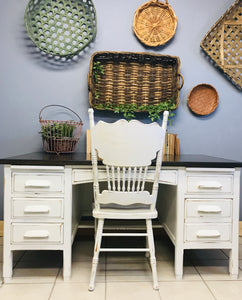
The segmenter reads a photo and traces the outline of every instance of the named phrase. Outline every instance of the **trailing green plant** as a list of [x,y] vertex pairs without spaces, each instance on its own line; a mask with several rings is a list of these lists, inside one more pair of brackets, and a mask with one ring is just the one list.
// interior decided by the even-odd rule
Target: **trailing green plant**
[[75,127],[74,125],[66,123],[61,123],[55,122],[57,123],[42,125],[41,127],[41,131],[42,137],[47,138],[52,138],[57,139],[66,137],[70,138],[73,137],[73,131]]
[[147,104],[142,105],[132,104],[134,103],[117,104],[108,102],[104,103],[100,103],[96,105],[94,105],[94,108],[108,110],[113,110],[115,114],[116,113],[122,113],[124,117],[128,120],[130,120],[136,117],[135,113],[138,112],[146,112],[151,121],[155,121],[160,119],[160,115],[161,115],[163,111],[168,110],[169,112],[169,124],[171,124],[172,120],[170,118],[174,116],[174,112],[170,112],[175,109],[175,103],[172,102],[172,100],[167,100],[169,101],[162,102],[156,105],[145,105]]
[[94,81],[97,85],[98,81],[98,75],[104,74],[104,70],[103,66],[100,61],[97,61],[93,63],[93,73]]

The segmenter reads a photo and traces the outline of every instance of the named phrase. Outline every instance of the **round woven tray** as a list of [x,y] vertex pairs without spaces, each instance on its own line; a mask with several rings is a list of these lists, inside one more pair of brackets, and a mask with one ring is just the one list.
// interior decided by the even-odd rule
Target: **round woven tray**
[[166,0],[165,3],[161,2],[158,0],[150,0],[138,8],[135,13],[133,23],[133,30],[136,35],[141,42],[148,46],[154,47],[162,45],[169,41],[174,35],[176,30],[177,24],[177,18],[173,10]]
[[90,43],[96,37],[96,15],[94,6],[91,0],[30,0],[25,11],[25,26],[29,37],[37,47],[46,53],[58,56],[72,56],[78,53]]
[[189,108],[195,113],[199,115],[207,115],[213,112],[216,108],[218,104],[219,98],[218,94],[215,88],[212,86],[208,84],[203,83],[196,86],[192,88],[192,89],[189,93],[187,101]]

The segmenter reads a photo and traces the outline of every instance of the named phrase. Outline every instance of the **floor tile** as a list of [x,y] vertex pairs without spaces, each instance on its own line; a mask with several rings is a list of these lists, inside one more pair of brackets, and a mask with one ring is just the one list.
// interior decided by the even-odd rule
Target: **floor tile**
[[152,274],[150,266],[147,260],[137,261],[133,261],[129,259],[124,260],[120,261],[118,258],[116,261],[113,259],[107,259],[106,272],[106,278],[107,282],[134,281],[152,281]]
[[[214,265],[210,266],[196,266],[196,268],[199,273],[204,280],[220,280],[227,281],[234,280],[234,278],[230,276],[228,266],[217,265]],[[238,279],[240,282],[242,279],[242,272],[240,269]]]
[[0,299],[7,300],[48,300],[50,294],[54,284],[4,284],[0,287]]
[[[72,264],[71,277],[67,282],[77,283],[78,282],[88,283],[90,279],[92,265],[91,262],[73,262]],[[96,278],[96,282],[105,282],[105,264],[99,263],[97,269]],[[64,282],[63,280],[62,273],[62,269],[58,276],[57,281],[59,283],[66,283],[66,279]]]
[[92,292],[88,291],[88,283],[71,283],[67,284],[56,284],[54,287],[53,291],[49,300],[65,300],[69,299],[78,300],[105,300],[105,283],[96,283],[95,288],[96,289]]
[[220,281],[208,281],[206,283],[217,300],[241,300],[242,290],[242,286],[241,281],[231,281],[224,283],[226,282]]
[[141,300],[145,300],[149,299],[156,300],[160,300],[159,292],[154,290],[152,284],[152,282],[109,282],[107,283],[106,292],[106,300],[135,300],[133,299]]
[[24,283],[28,284],[31,283],[54,283],[58,274],[59,270],[58,268],[15,268],[13,271],[13,277],[10,279],[9,284]]
[[[157,261],[157,271],[158,281],[176,281],[176,278],[174,272],[174,264],[173,262],[165,261]],[[182,280],[185,281],[195,281],[202,280],[200,275],[199,274],[193,266],[184,266],[183,269],[183,276]]]
[[206,286],[203,281],[177,281],[175,282],[159,282],[159,291],[161,298],[161,299],[168,300],[186,300],[190,299],[203,300],[215,300],[212,294]]

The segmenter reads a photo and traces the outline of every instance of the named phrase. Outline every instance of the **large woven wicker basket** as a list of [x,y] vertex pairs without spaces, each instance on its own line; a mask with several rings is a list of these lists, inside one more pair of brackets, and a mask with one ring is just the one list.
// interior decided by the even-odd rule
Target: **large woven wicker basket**
[[168,3],[168,0],[165,0],[165,3],[161,2],[158,0],[150,0],[137,9],[134,16],[133,25],[133,30],[139,40],[146,45],[154,47],[162,45],[169,41],[174,35],[176,31],[177,23],[177,18],[172,8]]
[[[180,72],[180,58],[175,56],[160,55],[148,53],[126,52],[96,52],[91,57],[88,77],[89,95],[89,102],[91,107],[98,108],[99,104],[103,104],[107,103],[114,104],[136,104],[137,106],[144,105],[157,105],[163,102],[172,101],[175,105],[175,109],[179,104],[179,92],[183,84],[183,78]],[[93,72],[97,63],[102,67],[101,72]]]

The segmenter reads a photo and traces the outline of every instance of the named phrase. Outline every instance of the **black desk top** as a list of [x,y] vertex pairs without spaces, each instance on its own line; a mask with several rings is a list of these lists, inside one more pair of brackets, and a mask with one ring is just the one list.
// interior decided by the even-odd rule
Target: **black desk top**
[[[43,152],[35,152],[37,153],[32,153],[0,159],[0,164],[25,165],[42,165],[53,166],[76,165],[91,165],[91,160],[86,158],[86,153],[77,152],[70,154],[62,154],[58,155],[54,154],[50,154]],[[203,155],[189,155],[171,156],[166,156],[165,160],[163,160],[163,166],[175,166],[191,167],[214,168],[227,168],[242,167],[242,162],[236,161],[215,157]],[[101,162],[98,163],[101,164]]]

